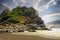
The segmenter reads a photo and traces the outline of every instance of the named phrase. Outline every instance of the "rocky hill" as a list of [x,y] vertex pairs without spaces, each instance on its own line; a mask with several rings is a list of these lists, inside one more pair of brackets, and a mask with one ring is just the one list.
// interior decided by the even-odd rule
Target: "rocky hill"
[[36,10],[32,7],[28,7],[22,6],[24,7],[18,6],[17,7],[12,10],[12,11],[8,8],[5,9],[1,14],[0,21],[0,25],[4,25],[9,24],[7,25],[16,24],[18,25],[19,24],[25,25],[30,24],[34,25],[33,24],[35,25],[36,23],[36,26],[39,26],[43,28],[44,27],[45,29],[45,25],[44,22],[41,18],[41,17],[38,16],[38,14],[37,10]]

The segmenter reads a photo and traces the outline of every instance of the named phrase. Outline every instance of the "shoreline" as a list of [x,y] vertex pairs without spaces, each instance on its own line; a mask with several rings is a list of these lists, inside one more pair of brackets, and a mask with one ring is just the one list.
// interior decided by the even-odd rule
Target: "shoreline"
[[[58,37],[58,33],[55,37],[53,34],[55,34],[50,32],[52,31],[45,32],[45,35],[43,32],[45,31],[41,31],[39,32],[24,32],[18,33],[20,32],[16,33],[12,33],[10,34],[21,35],[31,35],[41,37],[52,39],[59,39],[60,40],[60,34]],[[60,33],[60,32],[59,31],[59,33]],[[48,34],[47,35],[47,33],[48,33]]]
[[19,32],[13,33],[15,32],[11,33],[4,33],[0,34],[0,35],[4,35],[4,34],[8,35],[8,34],[13,35],[22,36],[20,35],[25,36],[34,36],[38,37],[42,38],[40,37],[50,39],[60,40],[60,34],[59,36],[60,32],[49,31],[43,30],[44,31],[40,30],[42,31],[32,32],[25,31],[23,32]]
[[41,37],[36,36],[32,35],[18,35],[6,33],[7,34],[1,34],[0,36],[0,40],[55,40],[57,39],[52,39]]

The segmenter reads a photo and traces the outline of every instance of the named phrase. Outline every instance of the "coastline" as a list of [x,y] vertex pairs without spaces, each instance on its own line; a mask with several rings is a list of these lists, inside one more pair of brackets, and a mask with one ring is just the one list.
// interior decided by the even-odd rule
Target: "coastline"
[[[40,30],[42,31],[30,32],[26,31],[22,32],[18,32],[14,33],[15,32],[11,33],[4,33],[0,34],[0,39],[4,40],[8,39],[6,40],[10,40],[13,39],[14,40],[15,37],[16,39],[17,40],[16,36],[17,36],[19,40],[22,38],[19,37],[26,38],[26,40],[27,40],[27,35],[29,39],[30,38],[33,38],[30,40],[34,39],[38,40],[36,39],[40,40],[39,39],[43,40],[47,39],[45,40],[60,40],[60,35],[59,34],[60,32],[49,31],[43,30],[44,31]],[[54,37],[54,35],[55,35],[55,36]],[[11,38],[10,39],[10,37],[11,37]],[[22,39],[22,40],[23,40],[24,39]]]
[[60,32],[49,31],[43,30],[45,31],[41,31],[33,32],[27,32],[27,31],[19,33],[20,32],[16,33],[12,33],[12,34],[19,35],[31,35],[41,37],[52,39],[55,39],[60,40],[60,34],[59,36]]
[[30,35],[16,35],[7,33],[5,34],[1,34],[0,36],[0,40],[55,40],[57,39],[52,39],[41,37]]

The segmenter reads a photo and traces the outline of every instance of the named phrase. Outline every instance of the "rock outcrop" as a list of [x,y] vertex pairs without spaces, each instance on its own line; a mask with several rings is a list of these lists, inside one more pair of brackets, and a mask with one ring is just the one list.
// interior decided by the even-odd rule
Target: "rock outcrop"
[[38,14],[37,10],[36,10],[32,7],[28,7],[22,6],[24,7],[18,6],[15,8],[11,11],[10,12],[9,8],[7,8],[2,12],[0,20],[0,24],[3,25],[1,24],[6,25],[6,24],[10,25],[13,24],[11,25],[15,24],[19,25],[17,24],[22,24],[26,26],[27,25],[31,25],[32,23],[32,26],[36,24],[36,27],[39,27],[45,29],[46,28],[44,22],[41,18],[41,17],[38,16]]

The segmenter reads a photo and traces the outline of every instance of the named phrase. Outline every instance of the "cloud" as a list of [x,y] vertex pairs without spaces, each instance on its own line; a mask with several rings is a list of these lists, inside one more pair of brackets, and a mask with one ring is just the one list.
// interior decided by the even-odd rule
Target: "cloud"
[[17,3],[17,0],[13,0],[13,2],[15,5],[15,6],[19,5]]
[[44,16],[42,16],[42,20],[43,19],[45,23],[51,22],[55,20],[60,20],[59,16],[60,18],[60,13],[54,13],[56,14],[50,13],[52,14],[48,14]]
[[[29,6],[30,7],[31,6],[38,10],[40,7],[41,9],[44,8],[49,9],[47,8],[53,4],[56,4],[56,1],[54,0],[12,0],[13,4],[16,6],[20,5],[21,6]],[[42,4],[41,5],[41,6],[38,5]]]
[[9,6],[5,3],[2,3],[3,6],[7,7]]
[[10,7],[11,8],[12,6],[12,9],[17,6],[22,6],[33,7],[38,10],[39,9],[38,4],[42,1],[40,0],[12,0],[11,2],[7,1],[9,2],[5,1],[6,2],[1,4],[6,7]]
[[5,3],[0,3],[5,7],[3,8],[7,8],[7,7],[11,9],[12,8]]
[[[38,13],[39,11],[39,16],[42,16],[47,14],[51,12],[59,12],[55,10],[57,9],[55,7],[57,6],[58,8],[57,4],[58,5],[57,1],[58,3],[58,0],[41,0],[41,1],[37,7]],[[54,7],[54,8],[53,9],[53,7]]]
[[43,17],[49,17],[57,15],[60,15],[60,8],[55,9],[53,12],[50,12]]
[[43,17],[51,17],[56,15],[60,15],[60,13],[50,13],[52,14],[48,14]]
[[[9,0],[7,1],[3,0],[6,1],[2,3],[4,4],[2,5],[7,6],[13,9],[13,8],[17,6],[22,6],[33,7],[37,10],[39,10],[37,11],[41,14],[40,15],[42,14],[43,16],[46,12],[47,9],[48,10],[50,6],[58,5],[57,4],[57,0]],[[48,12],[49,11],[47,11],[47,12]]]
[[50,6],[58,4],[56,2],[56,0],[53,0],[49,1],[46,5],[42,6],[45,7],[47,10]]
[[41,1],[42,0],[36,0],[32,6],[36,9],[40,9],[39,8],[38,6]]
[[55,14],[60,13],[60,8],[55,8],[57,9],[54,9],[50,12],[47,14]]

